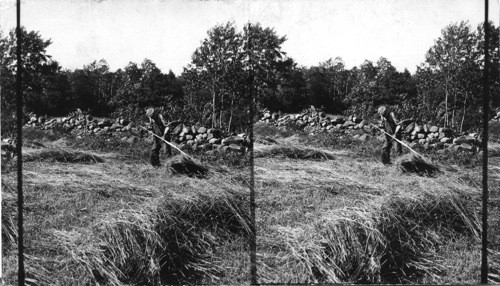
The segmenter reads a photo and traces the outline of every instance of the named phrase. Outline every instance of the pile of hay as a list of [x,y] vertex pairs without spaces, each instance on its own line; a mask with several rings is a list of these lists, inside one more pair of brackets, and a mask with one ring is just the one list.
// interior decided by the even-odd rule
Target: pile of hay
[[334,155],[329,152],[321,150],[315,148],[303,147],[299,147],[287,145],[274,145],[272,146],[266,146],[258,149],[254,151],[255,158],[264,157],[277,157],[295,159],[303,159],[308,160],[312,159],[317,160],[331,160],[335,159]]
[[63,148],[51,147],[24,153],[23,155],[23,159],[25,162],[34,161],[46,161],[66,163],[101,163],[105,161],[102,158],[94,154],[87,152],[67,149]]
[[166,165],[170,172],[175,175],[179,174],[186,175],[192,177],[204,178],[207,174],[209,170],[207,167],[200,162],[190,157],[183,155],[177,155],[172,157],[167,160]]
[[351,207],[334,210],[324,215],[313,225],[306,225],[293,228],[279,227],[276,237],[283,239],[274,247],[287,249],[280,258],[283,264],[295,270],[294,274],[300,283],[413,283],[421,277],[437,275],[443,269],[435,258],[438,247],[450,238],[465,235],[479,240],[480,220],[475,210],[480,201],[471,201],[469,196],[449,191],[438,194],[430,193],[398,194],[390,196],[363,208]]
[[[171,285],[200,283],[207,280],[217,281],[221,269],[213,262],[217,260],[213,250],[225,240],[235,237],[248,237],[250,230],[248,198],[243,192],[218,189],[214,186],[206,190],[200,190],[190,195],[167,194],[160,200],[155,199],[140,208],[123,210],[102,217],[91,228],[62,231],[53,231],[53,239],[48,246],[58,256],[40,266],[32,269],[30,275],[42,284],[52,284],[56,281],[61,284],[104,285]],[[51,277],[45,274],[52,273]]]
[[414,154],[406,154],[397,159],[396,165],[399,171],[403,173],[412,173],[416,174],[420,176],[426,176],[433,177],[443,172],[434,164],[427,159],[421,156]]

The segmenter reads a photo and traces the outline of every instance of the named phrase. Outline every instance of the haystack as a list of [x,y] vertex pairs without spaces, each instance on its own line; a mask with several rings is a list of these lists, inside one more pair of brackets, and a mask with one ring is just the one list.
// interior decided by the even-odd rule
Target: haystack
[[183,155],[177,155],[167,160],[166,164],[169,170],[174,174],[181,174],[186,175],[190,177],[197,177],[201,178],[205,177],[208,172],[208,167],[205,166],[200,162],[190,157]]
[[434,164],[427,159],[421,156],[413,154],[406,154],[399,158],[396,163],[399,170],[403,173],[414,173],[420,176],[424,176],[433,177],[443,172],[438,168],[438,166]]

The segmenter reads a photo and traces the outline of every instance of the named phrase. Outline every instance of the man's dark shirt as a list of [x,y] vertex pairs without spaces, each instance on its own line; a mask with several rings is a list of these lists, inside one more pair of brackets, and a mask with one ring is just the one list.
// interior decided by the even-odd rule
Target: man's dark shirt
[[161,120],[158,112],[155,112],[152,117],[152,127],[154,134],[156,134],[158,136],[163,137],[164,133],[166,127],[163,121]]
[[382,116],[384,119],[384,128],[386,132],[392,135],[395,132],[397,125],[394,121],[390,113],[390,111],[386,110]]

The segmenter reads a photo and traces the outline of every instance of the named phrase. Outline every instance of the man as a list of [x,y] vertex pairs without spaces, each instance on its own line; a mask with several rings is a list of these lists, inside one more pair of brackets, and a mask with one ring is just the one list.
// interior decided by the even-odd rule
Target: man
[[[150,121],[152,129],[154,134],[166,140],[166,141],[170,141],[170,137],[168,132],[169,130],[168,125],[165,120],[161,114],[156,108],[150,108],[146,110],[146,114]],[[160,167],[160,160],[159,156],[162,145],[164,142],[156,136],[153,136],[153,143],[150,157],[152,166],[156,167]],[[166,144],[166,150],[167,156],[171,156],[172,154],[170,145]]]
[[[382,164],[390,164],[391,162],[390,158],[390,154],[392,146],[392,142],[393,138],[388,135],[389,134],[401,141],[401,126],[394,113],[392,112],[384,106],[378,108],[378,113],[381,117],[383,130],[388,134],[385,134],[385,140],[382,151]],[[396,140],[396,151],[398,156],[402,154],[402,147],[400,143]]]

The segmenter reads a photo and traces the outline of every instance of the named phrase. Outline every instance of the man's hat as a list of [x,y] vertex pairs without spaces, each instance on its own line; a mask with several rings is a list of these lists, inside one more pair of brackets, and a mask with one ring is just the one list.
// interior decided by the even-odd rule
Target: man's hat
[[386,107],[384,106],[380,106],[378,109],[378,114],[383,115],[385,113],[386,109]]
[[146,114],[148,117],[152,117],[155,111],[155,110],[154,108],[150,108],[146,110]]

